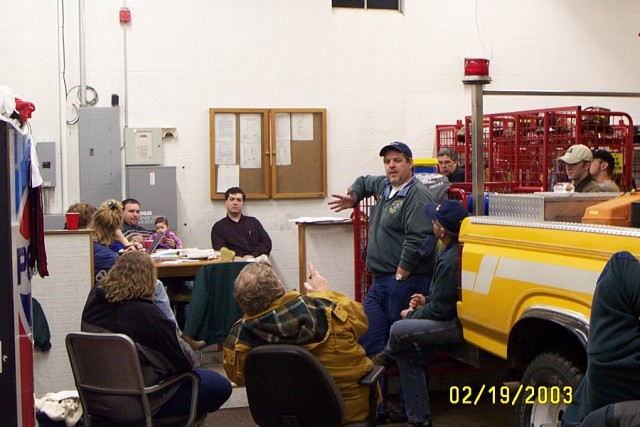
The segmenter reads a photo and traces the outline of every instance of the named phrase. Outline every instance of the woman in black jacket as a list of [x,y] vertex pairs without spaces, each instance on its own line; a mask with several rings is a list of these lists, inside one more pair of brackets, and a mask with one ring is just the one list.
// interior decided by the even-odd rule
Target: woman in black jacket
[[[206,413],[216,411],[231,395],[231,385],[228,380],[214,371],[203,369],[192,369],[196,354],[178,336],[178,331],[174,323],[166,317],[153,302],[157,277],[156,268],[151,258],[146,252],[132,251],[121,255],[106,275],[90,293],[82,315],[82,331],[106,331],[128,335],[135,342],[144,348],[142,353],[151,354],[155,353],[164,357],[140,357],[145,377],[145,385],[155,384],[167,377],[175,374],[193,370],[200,378],[198,402],[198,413]],[[164,416],[177,416],[189,414],[190,388],[189,383],[184,383],[168,393],[154,398],[151,402],[153,415]],[[164,360],[163,365],[153,364],[148,360]]]

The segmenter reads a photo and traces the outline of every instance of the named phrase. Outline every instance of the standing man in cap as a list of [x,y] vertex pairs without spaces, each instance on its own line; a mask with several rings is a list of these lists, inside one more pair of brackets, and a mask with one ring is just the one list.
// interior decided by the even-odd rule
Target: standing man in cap
[[[382,351],[388,339],[390,325],[400,318],[400,313],[405,307],[413,294],[427,294],[435,260],[435,239],[431,222],[423,213],[424,207],[433,199],[427,188],[414,177],[412,150],[403,142],[393,142],[384,146],[379,153],[383,161],[386,176],[359,176],[344,195],[333,194],[334,199],[328,205],[337,212],[352,208],[364,198],[375,194],[379,197],[369,220],[369,234],[366,263],[368,270],[373,274],[373,283],[367,294],[364,305],[369,325],[368,331],[361,337],[360,342],[369,356],[378,354]],[[384,401],[377,411],[385,417],[387,409]]]
[[615,164],[615,160],[612,154],[606,150],[600,149],[593,151],[593,160],[590,167],[590,173],[593,179],[598,185],[601,192],[620,192],[620,188],[618,186],[612,179]]
[[566,164],[566,174],[573,184],[576,192],[582,193],[595,192],[601,192],[600,188],[592,178],[590,172],[590,167],[593,160],[593,156],[591,150],[586,146],[579,143],[568,148],[565,154],[558,159]]

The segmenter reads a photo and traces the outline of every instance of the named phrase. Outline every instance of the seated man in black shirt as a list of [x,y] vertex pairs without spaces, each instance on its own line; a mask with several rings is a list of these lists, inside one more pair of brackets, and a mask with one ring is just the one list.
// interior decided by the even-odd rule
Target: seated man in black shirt
[[269,255],[272,248],[272,243],[269,236],[261,224],[256,218],[241,214],[246,196],[243,190],[238,187],[231,187],[225,193],[225,204],[227,211],[227,215],[213,225],[211,232],[211,242],[213,250],[220,250],[223,246],[235,252],[236,256],[248,258],[249,257],[257,257],[261,255]]

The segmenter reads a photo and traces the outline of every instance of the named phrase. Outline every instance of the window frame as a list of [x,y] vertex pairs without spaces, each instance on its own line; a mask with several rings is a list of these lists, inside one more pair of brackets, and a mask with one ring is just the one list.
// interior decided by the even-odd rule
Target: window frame
[[[403,13],[404,7],[404,0],[341,0],[350,3],[357,3],[361,1],[362,5],[337,5],[334,3],[342,1],[340,0],[332,0],[332,8],[351,9],[376,10],[384,10],[397,11]],[[368,4],[371,1],[397,1],[397,7],[392,8],[388,7],[369,7]]]

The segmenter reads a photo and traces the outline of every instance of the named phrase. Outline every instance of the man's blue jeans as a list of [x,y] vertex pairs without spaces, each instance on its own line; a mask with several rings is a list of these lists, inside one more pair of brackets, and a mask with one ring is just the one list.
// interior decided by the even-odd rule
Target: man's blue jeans
[[[383,351],[389,338],[389,331],[393,322],[400,319],[400,312],[409,306],[411,295],[418,293],[428,295],[431,275],[411,275],[406,280],[396,281],[395,275],[375,276],[364,303],[364,310],[368,320],[368,331],[359,339],[369,358]],[[386,376],[379,381],[382,389],[383,402],[378,406],[378,413],[387,413],[387,407],[386,399],[387,391]]]
[[439,345],[448,344],[455,344],[463,341],[462,328],[458,319],[443,321],[424,319],[404,319],[396,322],[392,325],[387,350],[398,363],[405,403],[406,413],[409,422],[425,422],[431,419],[429,403],[427,361],[443,349]]
[[424,295],[428,294],[431,277],[426,275],[412,275],[405,280],[397,281],[393,275],[374,277],[372,285],[368,292],[363,307],[368,320],[368,330],[360,339],[360,343],[365,349],[367,356],[371,357],[383,351],[388,340],[390,327],[395,321],[400,319],[400,312],[409,306],[411,295],[419,293]]

